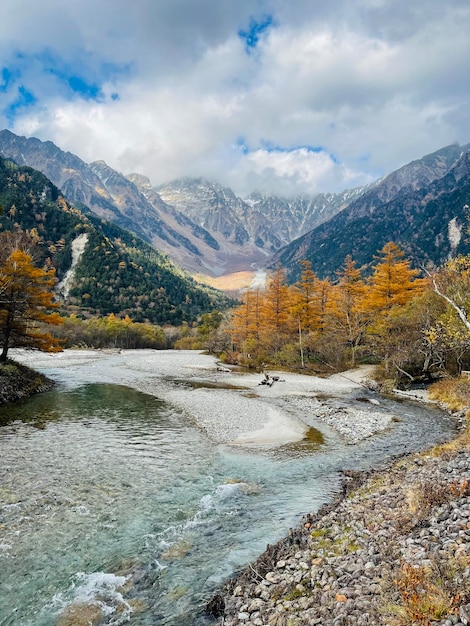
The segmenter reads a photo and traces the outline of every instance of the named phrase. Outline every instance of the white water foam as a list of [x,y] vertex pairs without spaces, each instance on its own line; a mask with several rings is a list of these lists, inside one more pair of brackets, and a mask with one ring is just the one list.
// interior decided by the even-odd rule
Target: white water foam
[[133,611],[119,590],[128,580],[130,576],[118,576],[114,574],[103,572],[89,573],[79,572],[75,575],[75,579],[69,588],[65,593],[60,592],[55,595],[47,608],[54,609],[55,614],[59,615],[72,606],[98,606],[108,626],[119,626],[129,621],[129,617]]

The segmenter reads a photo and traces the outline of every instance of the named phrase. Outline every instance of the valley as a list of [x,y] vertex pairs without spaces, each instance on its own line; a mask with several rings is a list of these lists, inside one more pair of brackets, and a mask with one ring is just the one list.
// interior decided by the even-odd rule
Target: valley
[[0,155],[41,171],[59,188],[70,203],[88,215],[93,214],[135,234],[201,282],[233,294],[251,285],[257,269],[264,270],[282,264],[292,282],[299,277],[301,260],[310,260],[313,270],[321,277],[334,277],[347,255],[351,254],[361,268],[371,266],[375,252],[389,241],[397,243],[412,260],[415,267],[437,267],[451,257],[470,250],[466,235],[467,209],[470,188],[469,145],[453,144],[414,161],[367,186],[338,193],[325,193],[287,198],[253,193],[242,199],[232,190],[202,178],[182,178],[157,186],[140,174],[123,174],[114,170],[102,160],[87,164],[77,156],[63,151],[52,143],[18,136],[6,129],[0,132]]

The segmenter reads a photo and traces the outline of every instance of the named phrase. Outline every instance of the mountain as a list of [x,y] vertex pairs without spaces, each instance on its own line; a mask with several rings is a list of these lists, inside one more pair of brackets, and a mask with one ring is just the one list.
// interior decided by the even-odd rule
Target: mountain
[[124,175],[114,170],[101,160],[87,164],[77,156],[61,150],[51,142],[43,142],[35,138],[20,137],[4,129],[0,134],[0,154],[15,161],[18,165],[28,165],[42,172],[60,189],[71,203],[85,211],[89,210],[101,217],[135,233],[169,256],[189,272],[217,276],[265,265],[275,251],[331,217],[364,192],[362,188],[338,194],[322,194],[289,199],[255,194],[244,200],[230,189],[200,178],[195,179],[185,178],[176,180],[156,188],[152,186],[149,179],[139,174]]
[[346,191],[340,194],[318,194],[314,196],[305,195],[292,198],[283,198],[275,195],[265,196],[255,192],[243,200],[230,189],[201,178],[182,178],[167,183],[156,188],[161,198],[168,204],[183,212],[202,227],[213,233],[221,234],[225,240],[225,244],[234,244],[246,252],[247,248],[253,248],[264,255],[264,260],[281,247],[325,221],[343,209],[352,200],[364,193],[365,187]]
[[378,250],[391,240],[401,246],[416,265],[439,265],[451,256],[467,250],[465,231],[466,213],[463,207],[470,202],[467,195],[466,154],[470,146],[451,145],[406,165],[371,185],[337,194],[300,195],[292,199],[254,193],[246,198],[239,197],[229,188],[202,178],[183,178],[155,187],[148,178],[137,173],[124,176],[100,160],[87,164],[71,153],[62,151],[52,143],[18,136],[5,130],[0,132],[0,154],[41,171],[56,185],[73,205],[83,211],[91,221],[93,214],[136,234],[192,274],[218,277],[228,283],[228,274],[280,264],[287,268],[291,279],[298,277],[300,259],[308,259],[319,276],[333,276],[342,265],[347,254],[351,254],[359,266],[369,266]]
[[295,280],[300,274],[299,260],[305,259],[310,261],[315,272],[321,277],[334,276],[348,254],[352,256],[358,267],[370,265],[376,253],[389,241],[397,243],[416,266],[439,266],[452,256],[470,251],[468,239],[466,235],[470,200],[470,145],[460,146],[455,144],[444,148],[406,165],[383,179],[331,219],[295,240],[275,254],[272,260],[273,266],[278,263],[287,268],[291,279]]
[[153,194],[151,203],[142,195],[132,181],[126,179],[123,175],[108,167],[104,161],[97,161],[89,165],[73,154],[61,150],[51,142],[43,142],[35,138],[20,137],[4,129],[0,134],[0,154],[15,161],[18,165],[27,165],[42,172],[48,178],[62,191],[69,201],[86,211],[90,210],[99,216],[135,233],[164,252],[185,244],[194,254],[198,254],[197,250],[178,233],[174,232],[160,217],[161,213],[171,212],[171,208],[165,206],[157,194]]
[[41,173],[27,166],[20,166],[0,156],[0,203],[4,209],[0,219],[1,229],[6,231],[18,228],[29,232],[36,242],[35,257],[39,263],[54,265],[60,282],[56,289],[69,310],[104,315],[111,313],[128,316],[134,321],[149,321],[153,323],[177,325],[184,321],[192,322],[202,313],[228,306],[229,302],[221,293],[198,284],[164,255],[132,233],[90,212],[83,212],[69,203],[55,185]]

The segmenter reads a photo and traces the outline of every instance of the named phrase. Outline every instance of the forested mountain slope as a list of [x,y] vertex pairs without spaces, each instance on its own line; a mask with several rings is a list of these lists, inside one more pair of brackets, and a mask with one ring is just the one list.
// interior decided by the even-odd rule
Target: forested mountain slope
[[22,167],[0,157],[0,202],[4,209],[0,221],[3,230],[22,229],[29,232],[36,242],[34,256],[40,264],[48,263],[56,267],[58,279],[63,281],[72,265],[72,251],[79,237],[84,250],[78,255],[71,280],[65,292],[65,302],[69,309],[104,315],[111,313],[128,316],[135,321],[148,321],[161,324],[179,324],[183,321],[193,321],[202,313],[227,305],[227,299],[220,293],[199,285],[168,258],[133,234],[89,212],[85,213],[69,204],[59,190],[41,173],[29,167]]
[[412,163],[391,174],[333,218],[282,249],[274,256],[273,265],[279,263],[288,269],[291,279],[295,279],[300,273],[299,261],[306,259],[312,262],[312,268],[320,277],[333,276],[342,265],[346,255],[352,255],[358,266],[370,266],[377,251],[388,241],[395,241],[412,261],[415,267],[440,265],[453,256],[470,251],[467,231],[470,200],[470,146],[451,145]]

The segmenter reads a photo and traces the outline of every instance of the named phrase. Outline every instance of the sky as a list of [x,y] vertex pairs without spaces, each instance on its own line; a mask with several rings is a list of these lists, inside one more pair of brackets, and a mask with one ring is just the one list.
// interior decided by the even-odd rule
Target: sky
[[201,176],[230,187],[243,197],[253,191],[287,195],[338,191],[366,184],[449,143],[470,143],[470,0],[2,0],[0,4],[0,128],[50,141],[88,162],[101,159],[124,174],[135,172],[147,175],[155,186],[182,176]]

